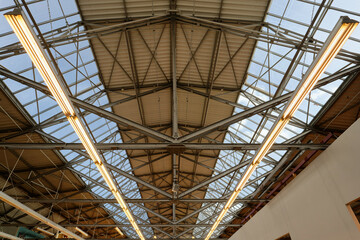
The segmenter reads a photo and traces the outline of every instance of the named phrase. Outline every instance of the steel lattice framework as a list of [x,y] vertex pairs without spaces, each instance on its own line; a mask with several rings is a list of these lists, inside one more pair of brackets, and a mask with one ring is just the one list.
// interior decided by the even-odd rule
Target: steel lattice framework
[[[51,51],[71,93],[71,101],[80,111],[87,128],[96,144],[146,238],[169,239],[203,239],[206,235],[251,159],[332,29],[328,19],[347,14],[356,19],[360,17],[357,12],[335,7],[331,0],[322,5],[304,0],[290,0],[283,4],[276,0],[248,1],[186,1],[182,0],[138,1],[133,0],[113,1],[76,0],[70,1],[28,0],[27,5],[46,41],[43,45]],[[80,227],[94,238],[137,238],[136,234],[61,111],[13,33],[2,18],[0,30],[0,90],[0,152],[1,190],[66,228]],[[277,140],[217,229],[213,237],[217,238],[229,228],[239,229],[249,216],[244,217],[239,213],[247,207],[268,202],[270,198],[266,196],[279,175],[289,169],[299,156],[308,150],[318,151],[326,149],[329,143],[321,140],[335,129],[317,127],[318,121],[351,83],[360,71],[358,47],[360,42],[359,34],[355,33],[339,54]],[[47,227],[4,204],[0,210],[1,226]],[[23,8],[24,1],[9,2],[0,6],[2,14],[16,7]],[[293,7],[301,10],[302,17],[287,14]],[[317,136],[314,141],[303,142],[310,133]],[[119,236],[114,227],[120,227],[126,236]],[[351,99],[348,108],[358,106]]]

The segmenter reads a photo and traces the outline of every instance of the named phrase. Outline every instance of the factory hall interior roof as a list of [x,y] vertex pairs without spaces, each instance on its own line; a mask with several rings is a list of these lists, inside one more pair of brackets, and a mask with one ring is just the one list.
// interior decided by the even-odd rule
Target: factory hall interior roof
[[[80,235],[79,228],[93,239],[119,238],[139,239],[138,234],[83,145],[26,52],[3,15],[19,7],[36,30],[43,47],[51,53],[53,65],[57,67],[67,89],[71,101],[102,158],[111,178],[119,190],[145,239],[205,239],[248,166],[276,122],[340,17],[344,15],[359,21],[360,4],[351,1],[265,0],[161,0],[157,1],[133,0],[26,0],[8,0],[0,2],[0,185],[1,191],[61,226]],[[356,29],[283,130],[212,234],[213,239],[228,239],[357,119],[360,113],[360,29]],[[37,226],[56,234],[55,229],[14,207],[0,201],[0,232],[4,227],[23,226],[35,231]]]

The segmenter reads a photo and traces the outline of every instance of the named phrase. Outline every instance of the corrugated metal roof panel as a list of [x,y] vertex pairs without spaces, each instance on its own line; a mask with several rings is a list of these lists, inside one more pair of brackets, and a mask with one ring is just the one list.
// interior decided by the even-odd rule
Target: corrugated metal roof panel
[[192,15],[200,17],[206,17],[215,19],[219,17],[220,12],[220,18],[250,21],[262,21],[265,10],[269,2],[265,0],[259,1],[253,1],[241,0],[237,1],[231,0],[199,0],[195,1],[183,0],[178,0],[177,4],[182,14],[188,15]]
[[[237,1],[231,0],[199,0],[195,1],[183,0],[177,0],[177,8],[181,14],[215,19],[219,18],[219,12],[220,14],[220,18],[244,21],[262,21],[264,14],[264,12],[268,5],[268,0],[255,1],[241,0]],[[146,1],[142,0],[129,0],[121,2],[114,0],[99,1],[93,0],[79,0],[79,5],[83,16],[85,20],[101,20],[124,19],[126,18],[126,11],[129,18],[136,18],[162,15],[168,12],[170,4],[167,0]]]
[[[111,102],[116,102],[130,96],[136,97],[132,100],[112,107],[114,113],[172,136],[171,121],[171,84],[172,80],[170,38],[170,21],[125,31],[119,28],[120,33],[106,35],[101,38],[123,68],[119,67],[97,39],[90,39]],[[177,89],[179,132],[181,136],[232,115],[233,106],[207,99],[206,94],[211,94],[232,102],[237,102],[238,91],[231,91],[227,89],[238,89],[243,81],[255,44],[255,40],[247,40],[241,37],[208,29],[203,27],[177,22],[176,27],[176,76],[178,83],[205,94],[203,97],[194,92]],[[218,0],[202,1],[189,1],[177,0],[178,14],[216,19],[220,17],[242,21],[259,21],[263,19],[269,1],[222,1]],[[134,175],[171,194],[172,182],[172,159],[168,152],[154,151],[128,150],[127,154],[134,169]],[[196,184],[211,177],[219,151],[185,151],[178,160],[180,192],[188,189]],[[99,22],[115,19],[126,21],[124,3],[105,1],[102,6],[92,1],[78,0],[84,20],[99,20]],[[125,2],[129,19],[167,13],[170,6],[169,1],[135,1],[127,0]],[[122,142],[159,142],[151,138],[141,138],[137,132],[125,126],[120,126]],[[172,215],[172,204],[164,204],[160,205],[146,202],[145,206],[171,219]],[[178,203],[176,207],[176,217],[180,218],[200,208],[201,204],[186,204]],[[193,142],[210,142],[211,138],[220,142],[224,140],[225,132],[217,131]],[[157,193],[145,186],[139,186],[142,198],[162,198]],[[193,192],[189,197],[204,199],[206,192],[206,187]],[[152,223],[161,221],[151,213],[147,213]],[[157,86],[170,84],[168,88],[156,92]],[[196,215],[183,222],[195,224]],[[139,97],[139,94],[153,90],[155,92]],[[130,36],[126,43],[126,33]],[[136,67],[137,75],[132,72]],[[251,25],[251,29],[260,28]],[[96,25],[87,26],[95,29]],[[232,63],[228,62],[232,55]],[[216,37],[220,36],[218,44]],[[218,51],[213,49],[218,46]]]
[[[137,18],[142,17],[162,15],[166,14],[169,4],[167,0],[146,1],[142,0],[121,1],[113,0],[100,1],[94,0],[79,0],[78,2],[83,16],[85,20],[107,20],[122,19],[126,18],[126,13],[129,18]],[[126,8],[124,5],[125,2]]]

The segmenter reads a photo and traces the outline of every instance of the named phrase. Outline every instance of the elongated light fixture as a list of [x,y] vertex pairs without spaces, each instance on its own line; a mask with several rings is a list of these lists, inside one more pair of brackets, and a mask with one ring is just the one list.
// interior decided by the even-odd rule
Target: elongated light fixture
[[222,210],[216,220],[206,237],[205,240],[209,240],[212,235],[223,218],[232,205],[250,177],[274,143],[277,138],[286,125],[288,123],[307,95],[314,87],[322,74],[340,50],[358,24],[359,23],[347,17],[341,17],[311,65],[308,69],[302,80],[297,87],[289,101],[273,126],[265,138],[263,142],[253,157],[252,163],[248,166],[233,192]]
[[49,219],[34,211],[34,210],[23,204],[18,201],[5,193],[1,191],[0,192],[0,200],[1,200],[10,205],[31,216],[39,221],[40,221],[49,226],[61,232],[70,238],[73,238],[79,240],[84,240],[84,239],[72,232],[68,230]]
[[78,227],[75,227],[75,230],[81,233],[83,236],[88,237],[89,237],[89,234],[84,231]]
[[136,222],[128,206],[124,200],[114,181],[106,167],[102,158],[95,146],[89,134],[80,118],[76,108],[73,105],[69,97],[69,93],[62,80],[62,77],[57,72],[45,52],[35,34],[30,24],[21,10],[17,9],[4,15],[15,33],[44,80],[55,99],[65,115],[81,141],[89,155],[96,165],[99,171],[123,210],[135,230],[139,236],[141,240],[145,240],[145,239]]
[[14,240],[23,240],[25,239],[19,238],[17,237],[4,232],[1,232],[0,230],[0,237],[7,239]]
[[35,229],[41,232],[50,236],[54,236],[55,234],[44,229],[39,227],[36,227]]
[[120,229],[120,228],[117,227],[115,228],[117,232],[118,232],[121,237],[122,237],[126,236],[124,234]]

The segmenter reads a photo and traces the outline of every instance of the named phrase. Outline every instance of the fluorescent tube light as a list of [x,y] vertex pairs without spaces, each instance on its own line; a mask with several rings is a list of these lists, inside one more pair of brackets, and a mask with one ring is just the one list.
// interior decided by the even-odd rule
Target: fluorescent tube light
[[54,233],[48,231],[39,227],[36,227],[35,229],[50,236],[54,236]]
[[1,232],[0,230],[0,237],[7,239],[14,240],[24,240],[24,239],[16,237],[16,236],[11,235],[4,232]]
[[49,219],[36,212],[27,206],[21,203],[15,199],[11,197],[5,193],[1,191],[0,192],[0,200],[1,200],[10,205],[16,208],[29,215],[47,225],[61,232],[70,238],[73,238],[79,240],[84,240],[84,239],[72,232],[68,230]]
[[66,116],[73,115],[75,114],[73,110],[74,108],[72,104],[69,100],[66,92],[63,91],[65,88],[61,82],[57,80],[59,77],[54,68],[49,62],[50,62],[39,42],[34,36],[36,36],[33,31],[29,26],[31,26],[27,20],[21,15],[21,11],[16,9],[17,10],[4,14],[5,17],[19,39],[32,61],[38,70],[40,74],[46,83],[53,96],[54,96],[60,107]]
[[78,227],[76,227],[74,228],[84,236],[87,237],[89,237],[89,234],[84,231]]
[[125,236],[121,230],[117,227],[115,228],[116,230],[121,236]]
[[209,240],[215,230],[235,200],[258,165],[262,160],[272,146],[279,135],[301,104],[307,95],[314,87],[322,74],[335,57],[358,24],[358,22],[342,16],[325,42],[323,46],[304,76],[302,81],[301,81],[276,122],[267,135],[260,147],[255,154],[253,158],[252,163],[248,166],[243,175],[229,199],[217,218],[211,229],[204,240]]
[[59,75],[51,63],[29,23],[20,10],[15,10],[4,15],[31,59],[41,75],[55,99],[67,118],[86,150],[90,157],[95,163],[102,176],[120,205],[135,230],[139,236],[141,240],[145,240],[145,239],[130,211],[126,203],[117,188],[115,182],[107,169],[101,156],[95,146],[89,134],[79,116],[69,97],[70,94],[63,82],[60,73]]
[[311,71],[307,71],[304,77],[305,80],[300,84],[296,90],[296,94],[290,99],[286,109],[282,116],[285,118],[291,118],[302,102],[310,91],[311,91],[322,74],[340,50],[355,29],[358,24],[359,23],[347,17],[341,17],[334,29],[335,31],[332,32],[324,44],[323,48],[320,51],[316,57],[313,63],[308,69],[312,68]]

